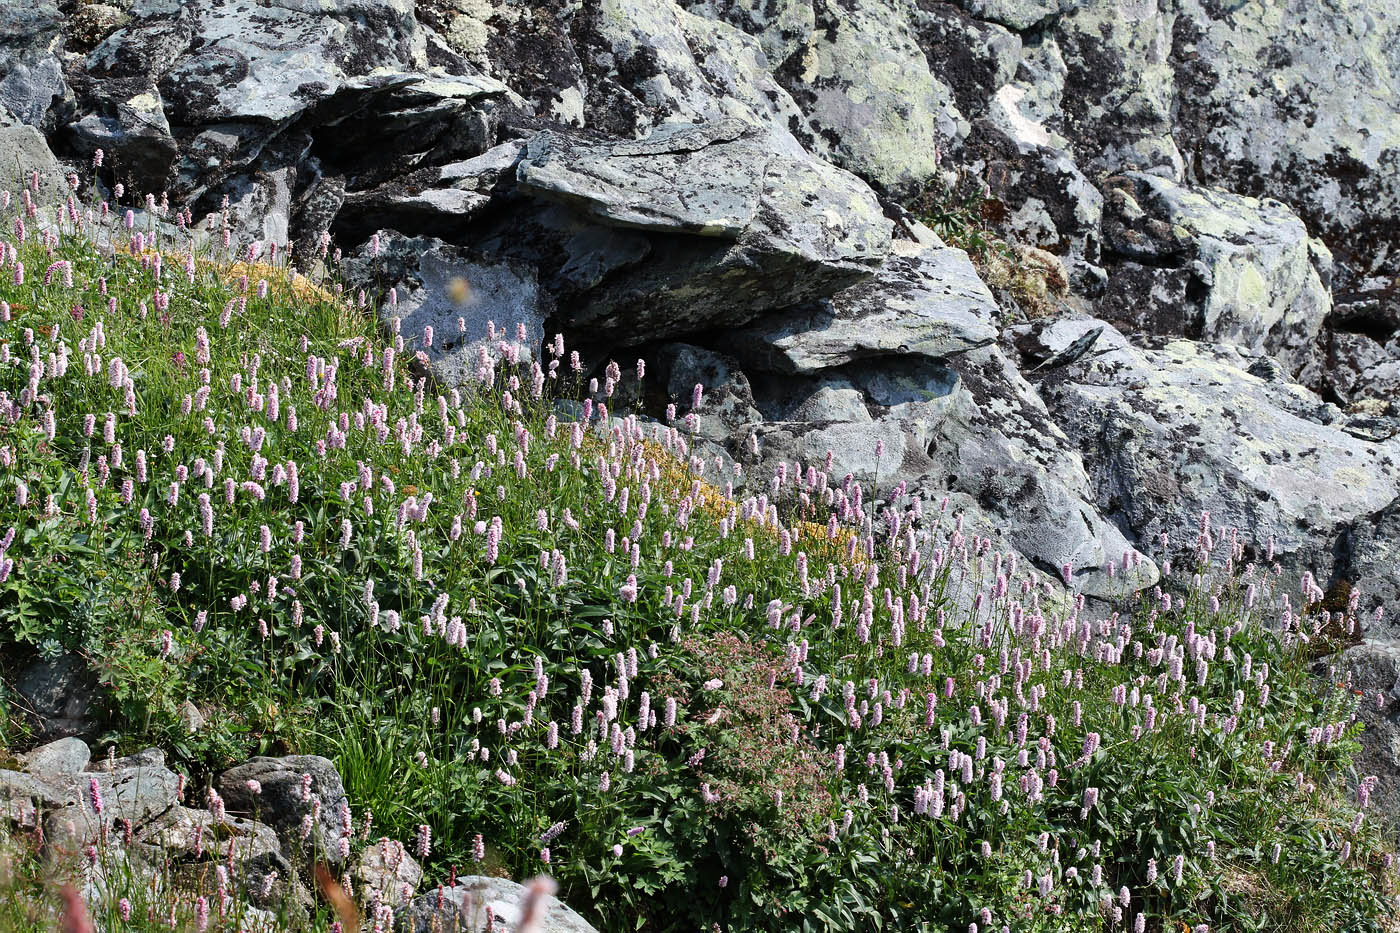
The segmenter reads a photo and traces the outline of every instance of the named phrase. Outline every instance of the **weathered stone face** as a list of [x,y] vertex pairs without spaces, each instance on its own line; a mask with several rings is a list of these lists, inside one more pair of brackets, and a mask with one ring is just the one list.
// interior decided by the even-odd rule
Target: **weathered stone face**
[[[1183,556],[1194,546],[1199,514],[1209,512],[1215,527],[1238,529],[1252,556],[1261,555],[1270,542],[1290,581],[1310,569],[1321,579],[1355,575],[1354,563],[1333,545],[1370,526],[1400,498],[1400,441],[1360,437],[1341,412],[1295,384],[1289,383],[1234,347],[1165,339],[1152,348],[1138,348],[1108,329],[1091,355],[1048,376],[1040,387],[1055,417],[1079,447],[1099,501],[1112,503],[1108,514],[1149,541],[1166,535],[1168,553]],[[1091,322],[1062,321],[1047,327],[1038,337],[1047,347],[1059,349],[1078,337]]]
[[1394,79],[1400,68],[1400,22],[1392,12],[1358,0],[1332,0],[1322,3],[1252,4],[1240,11],[1204,0],[1181,3],[1172,38],[1172,62],[1179,93],[1178,135],[1197,175],[1243,194],[1272,196],[1288,203],[1331,248],[1354,285],[1348,291],[1383,294],[1394,276],[1400,209],[1400,126],[1395,117]]
[[894,8],[881,0],[814,3],[815,22],[812,34],[778,66],[777,77],[803,111],[806,126],[795,130],[801,142],[815,153],[891,192],[908,192],[923,182],[936,171],[939,148],[967,134],[967,124],[954,105],[952,90],[931,72],[911,28]]
[[[1400,162],[1395,83],[1400,15],[1362,0],[1228,4],[1204,0],[611,0],[578,5],[556,0],[123,1],[64,16],[51,0],[0,11],[0,148],[38,167],[45,197],[63,197],[64,174],[104,148],[102,180],[191,202],[198,234],[295,244],[294,256],[318,264],[323,231],[347,252],[355,285],[396,284],[397,306],[380,317],[439,383],[469,383],[490,320],[501,330],[525,323],[524,358],[557,329],[594,357],[648,347],[671,396],[694,380],[709,385],[696,440],[706,457],[745,464],[751,480],[781,461],[826,462],[834,474],[967,509],[967,525],[1056,575],[1067,562],[1084,591],[1106,596],[1155,581],[1156,537],[1183,533],[1201,507],[1250,536],[1277,537],[1288,573],[1382,576],[1400,537],[1388,458],[1400,425]],[[1071,285],[1058,321],[1033,324],[991,262],[977,268],[894,202],[951,183],[956,169],[987,190],[979,221],[1015,242],[1013,272],[1027,271],[1032,256]],[[49,726],[80,732],[91,717],[51,710]],[[0,182],[18,191],[19,179],[0,158]],[[960,235],[976,250],[978,217]],[[368,258],[367,239],[378,232],[382,255]]]
[[1153,175],[1131,173],[1108,183],[1110,194],[1104,226],[1104,260],[1111,270],[1108,291],[1098,305],[1106,319],[1152,334],[1172,334],[1234,344],[1253,351],[1275,354],[1298,374],[1316,354],[1316,341],[1332,303],[1317,269],[1326,250],[1310,239],[1303,223],[1284,204],[1231,195],[1215,189],[1189,189]]

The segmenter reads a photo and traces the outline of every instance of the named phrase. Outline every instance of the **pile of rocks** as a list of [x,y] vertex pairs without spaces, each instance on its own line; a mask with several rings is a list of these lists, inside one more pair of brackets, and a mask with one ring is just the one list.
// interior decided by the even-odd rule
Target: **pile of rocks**
[[[469,875],[420,895],[423,870],[399,842],[386,838],[366,840],[346,822],[351,813],[340,776],[331,761],[317,756],[257,757],[218,775],[213,786],[199,793],[168,767],[160,750],[150,748],[131,756],[93,760],[87,743],[69,736],[38,747],[0,771],[0,821],[13,832],[30,834],[57,858],[83,866],[83,896],[93,905],[125,896],[132,884],[178,896],[203,894],[221,915],[232,909],[241,917],[245,926],[308,911],[314,904],[308,885],[314,864],[325,865],[358,900],[366,913],[415,931],[477,931],[485,928],[488,905],[500,933],[512,931],[524,889],[505,879]],[[550,933],[589,933],[594,928],[551,897],[544,930]],[[189,807],[184,800],[198,796],[208,808]]]

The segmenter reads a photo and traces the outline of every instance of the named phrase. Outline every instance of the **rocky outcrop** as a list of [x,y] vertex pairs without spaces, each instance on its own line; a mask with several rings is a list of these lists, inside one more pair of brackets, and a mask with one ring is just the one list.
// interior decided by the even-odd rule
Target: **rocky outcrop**
[[1331,255],[1324,245],[1310,238],[1302,221],[1281,202],[1247,198],[1213,189],[1187,188],[1155,175],[1131,173],[1106,181],[1106,207],[1102,225],[1103,258],[1111,273],[1106,292],[1096,304],[1101,316],[1123,328],[1151,334],[1187,336],[1278,356],[1294,375],[1304,370],[1315,356],[1317,340],[1332,303],[1319,270],[1331,274]]
[[22,759],[23,771],[0,770],[0,817],[15,826],[33,828],[42,823],[43,838],[72,852],[106,837],[113,827],[123,827],[129,822],[135,835],[143,838],[164,825],[176,804],[180,788],[179,778],[160,763],[134,763],[107,770],[84,770],[76,765],[81,761],[85,767],[90,754],[85,743],[68,737],[35,750]]
[[644,336],[659,338],[711,326],[746,323],[760,314],[808,298],[820,298],[868,275],[890,247],[890,226],[872,195],[856,178],[810,157],[795,159],[773,154],[770,140],[733,119],[710,124],[669,124],[634,142],[588,144],[561,134],[543,133],[533,138],[516,172],[518,190],[539,200],[561,204],[598,226],[652,233],[647,262],[630,267],[626,276],[603,282],[588,295],[588,304],[568,314],[574,326],[618,330],[624,326],[636,342]]
[[[577,5],[555,0],[332,0],[252,6],[233,0],[115,0],[74,11],[45,0],[0,12],[0,180],[19,193],[12,155],[39,169],[45,203],[66,199],[64,169],[78,169],[84,197],[99,147],[96,198],[168,193],[202,238],[292,246],[294,262],[326,272],[342,249],[349,283],[384,295],[379,318],[398,349],[441,384],[470,383],[484,341],[510,340],[528,358],[556,331],[597,362],[646,356],[655,367],[638,399],[653,419],[704,382],[693,453],[762,484],[780,462],[858,483],[873,498],[899,493],[964,509],[967,526],[1091,595],[1114,596],[1157,580],[1152,554],[1189,549],[1199,511],[1273,547],[1286,577],[1313,570],[1327,587],[1357,581],[1375,604],[1400,599],[1390,568],[1400,545],[1394,448],[1400,433],[1400,196],[1394,54],[1400,11],[1355,0],[1233,5],[1200,0],[615,0]],[[35,723],[55,736],[92,729],[77,693],[34,688]],[[1032,307],[1014,288],[1033,258],[1069,287],[1062,308]],[[972,250],[981,267],[906,213],[915,204]]]
[[[1279,560],[1292,582],[1308,569],[1324,580],[1347,577],[1372,595],[1394,591],[1386,572],[1360,580],[1354,561],[1337,544],[1370,527],[1400,500],[1400,439],[1379,435],[1289,380],[1268,356],[1249,356],[1237,347],[1164,338],[1136,347],[1111,328],[1105,328],[1094,345],[1094,352],[1045,376],[1039,387],[1059,422],[1077,443],[1106,514],[1148,541],[1161,540],[1168,555],[1185,558],[1194,550],[1202,512],[1215,526],[1238,529],[1250,560]],[[1023,346],[1044,356],[1062,350],[1102,322],[1066,319],[1026,334]]]

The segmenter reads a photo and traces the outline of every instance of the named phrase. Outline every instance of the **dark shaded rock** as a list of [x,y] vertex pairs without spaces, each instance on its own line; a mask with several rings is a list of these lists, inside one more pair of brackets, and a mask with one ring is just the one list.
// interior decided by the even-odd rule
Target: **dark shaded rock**
[[96,679],[82,658],[70,654],[51,660],[35,661],[19,675],[16,689],[27,705],[26,712],[33,717],[41,734],[47,737],[82,736],[91,734],[96,728],[98,689]]
[[[318,756],[290,756],[283,758],[258,757],[220,774],[216,785],[229,814],[250,816],[272,827],[280,840],[283,852],[297,864],[308,864],[314,858],[338,867],[343,861],[338,841],[351,829],[342,823],[340,808],[347,799],[341,779],[332,762]],[[309,837],[303,837],[303,819],[313,814],[316,799],[320,802],[319,818],[314,820]],[[247,784],[255,780],[260,788],[256,793]],[[302,784],[306,775],[311,781]]]
[[1386,639],[1369,640],[1316,663],[1314,671],[1337,684],[1360,693],[1358,716],[1366,728],[1360,737],[1361,751],[1354,764],[1356,778],[1362,780],[1371,777],[1376,782],[1369,794],[1369,819],[1378,821],[1392,832],[1400,828],[1400,642]]
[[374,188],[345,193],[336,218],[336,231],[360,240],[381,228],[411,230],[420,234],[443,236],[458,234],[491,205],[493,196],[513,186],[514,170],[524,152],[524,143],[509,140],[473,158],[417,170]]
[[34,2],[6,3],[0,10],[0,125],[15,122],[50,129],[53,121],[52,108],[66,96],[67,91],[58,55],[61,48],[60,28],[64,20],[54,0],[34,0]]
[[[356,280],[396,287],[397,301],[379,305],[381,323],[390,333],[401,335],[403,352],[415,356],[418,366],[430,374],[438,385],[458,388],[477,382],[480,350],[495,349],[500,340],[519,344],[519,360],[534,360],[544,339],[544,323],[548,315],[548,297],[541,292],[535,267],[515,260],[482,257],[432,238],[408,238],[390,230],[379,233],[380,256],[376,259],[363,250],[351,261],[350,274]],[[526,339],[518,339],[518,325],[525,325]],[[427,328],[432,328],[432,343],[427,342]]]
[[573,325],[664,338],[714,325],[745,323],[764,311],[829,294],[868,275],[890,246],[890,227],[868,189],[851,176],[816,160],[795,160],[773,154],[763,137],[733,119],[714,124],[667,126],[636,142],[597,144],[551,132],[534,137],[517,169],[517,187],[523,192],[565,205],[597,224],[652,233],[650,262],[589,292],[586,303],[569,313]]

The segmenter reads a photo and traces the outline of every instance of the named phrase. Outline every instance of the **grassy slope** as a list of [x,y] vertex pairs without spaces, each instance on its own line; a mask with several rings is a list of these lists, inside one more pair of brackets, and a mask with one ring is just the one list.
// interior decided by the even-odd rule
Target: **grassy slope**
[[[0,425],[0,529],[14,527],[13,568],[0,587],[0,651],[7,679],[33,655],[80,650],[111,687],[113,736],[124,747],[158,743],[202,786],[216,770],[252,752],[326,753],[343,771],[359,825],[407,842],[431,826],[430,879],[485,868],[519,877],[547,870],[599,928],[943,929],[1088,930],[1209,924],[1211,930],[1383,929],[1393,880],[1376,833],[1334,789],[1351,750],[1353,696],[1307,677],[1303,644],[1277,629],[1284,612],[1263,567],[1226,574],[1233,539],[1217,530],[1201,558],[1215,567],[1199,581],[1182,580],[1169,609],[1152,593],[1104,623],[1052,606],[1045,581],[965,538],[951,515],[917,515],[904,497],[877,516],[843,478],[792,474],[762,502],[728,500],[685,464],[685,433],[633,420],[580,427],[554,416],[549,397],[582,389],[566,357],[551,375],[498,361],[491,382],[441,396],[404,366],[424,337],[404,334],[391,362],[366,313],[275,268],[186,262],[183,242],[166,243],[159,280],[149,251],[133,259],[126,230],[99,227],[90,235],[117,253],[67,235],[51,254],[32,238],[18,249],[26,279],[0,269],[0,298],[9,304],[0,386],[14,414]],[[14,857],[26,897],[0,909],[0,926],[43,927],[45,873]],[[940,597],[953,584],[985,593],[970,618]],[[192,737],[178,723],[186,698],[208,711],[209,726]],[[630,367],[607,403],[620,412],[639,393]],[[24,746],[22,718],[13,714],[4,742]]]

